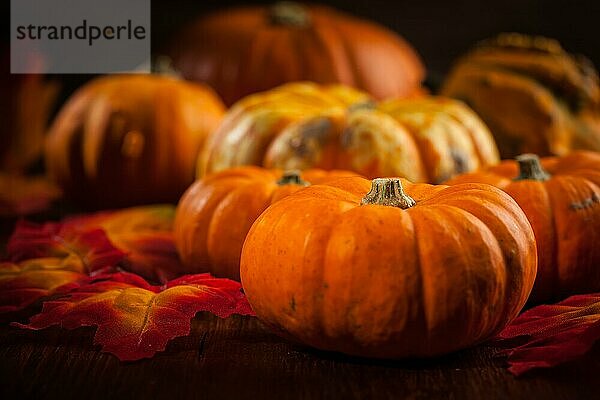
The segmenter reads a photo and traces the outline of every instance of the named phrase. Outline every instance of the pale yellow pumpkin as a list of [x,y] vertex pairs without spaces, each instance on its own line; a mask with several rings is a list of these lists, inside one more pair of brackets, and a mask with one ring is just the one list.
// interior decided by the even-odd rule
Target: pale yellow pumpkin
[[199,176],[239,165],[260,165],[268,168],[297,169],[319,168],[351,170],[368,177],[387,176],[399,176],[420,182],[440,182],[462,172],[472,171],[498,162],[498,152],[488,129],[472,111],[459,101],[438,97],[424,97],[375,103],[366,94],[348,87],[337,85],[325,86],[309,83],[294,83],[248,97],[235,104],[230,110],[216,133],[209,138],[199,161]]

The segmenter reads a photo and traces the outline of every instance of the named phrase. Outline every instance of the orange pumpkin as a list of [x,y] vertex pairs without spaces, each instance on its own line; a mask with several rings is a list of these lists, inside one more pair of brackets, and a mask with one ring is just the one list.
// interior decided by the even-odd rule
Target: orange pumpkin
[[367,357],[388,358],[435,356],[473,345],[499,332],[523,308],[533,284],[536,271],[536,253],[532,230],[523,212],[508,195],[490,185],[474,184],[453,186],[414,184],[398,178],[386,178],[369,181],[356,176],[305,188],[272,205],[256,220],[246,238],[241,256],[241,279],[249,301],[259,318],[282,334],[314,347]]
[[242,246],[247,233],[255,219],[271,204],[288,195],[312,183],[322,183],[331,179],[355,174],[343,171],[306,170],[301,174],[297,171],[289,171],[285,173],[279,170],[269,170],[251,166],[246,166],[227,170],[214,174],[196,182],[188,189],[179,202],[174,223],[174,239],[183,263],[189,273],[210,272],[217,276],[226,277],[239,281],[239,262]]
[[218,12],[199,19],[176,37],[167,53],[173,60],[174,67],[179,70],[185,78],[208,84],[217,91],[228,105],[249,94],[270,89],[287,82],[305,80],[323,83],[341,83],[363,89],[378,98],[397,97],[406,97],[421,90],[419,86],[424,76],[424,68],[414,49],[398,35],[377,24],[356,18],[324,6],[316,5],[302,5],[290,2],[280,2],[269,7],[261,6],[239,7]]
[[528,154],[517,157],[517,161],[506,161],[499,165],[480,172],[458,176],[447,184],[471,182],[479,182],[491,184],[503,190],[513,197],[525,212],[533,228],[537,243],[539,261],[538,273],[532,296],[532,301],[544,301],[577,293],[594,292],[600,290],[600,154],[582,151],[577,151],[563,157],[550,157],[540,160],[534,155]]
[[67,194],[81,202],[95,206],[120,206],[158,202],[175,202],[194,179],[195,163],[198,153],[208,134],[218,126],[224,111],[223,105],[209,88],[165,76],[149,75],[126,75],[98,78],[78,90],[63,107],[50,129],[46,144],[46,160],[49,173],[65,190]]
[[391,100],[376,104],[364,93],[340,85],[322,86],[310,83],[291,83],[267,92],[252,95],[238,102],[229,110],[222,124],[205,146],[199,162],[199,175],[241,165],[261,165],[268,168],[297,169],[317,168],[351,170],[368,177],[387,176],[402,176],[414,181],[442,182],[452,176],[498,162],[498,154],[491,135],[485,126],[473,112],[458,101],[437,97],[426,97],[404,100]]
[[525,152],[541,155],[564,155],[574,149],[600,151],[600,87],[597,73],[592,64],[582,56],[574,56],[563,50],[557,41],[541,37],[533,37],[517,34],[504,34],[494,39],[483,42],[458,61],[442,88],[442,94],[463,100],[477,112],[490,128],[496,140],[503,158],[510,158]]

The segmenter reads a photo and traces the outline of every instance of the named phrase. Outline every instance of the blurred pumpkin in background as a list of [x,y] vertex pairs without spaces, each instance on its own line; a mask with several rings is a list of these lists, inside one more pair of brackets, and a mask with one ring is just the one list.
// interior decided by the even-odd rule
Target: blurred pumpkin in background
[[536,238],[538,253],[538,271],[531,299],[535,302],[547,301],[574,294],[600,291],[600,154],[586,151],[576,151],[562,157],[547,157],[540,160],[536,155],[528,154],[518,156],[516,161],[509,160],[488,169],[470,174],[461,175],[451,180],[448,184],[470,183],[470,182],[491,184],[503,190],[513,197],[526,214],[532,226]]
[[60,184],[68,195],[83,204],[94,207],[113,207],[156,202],[176,202],[185,189],[193,182],[197,155],[208,134],[218,126],[224,111],[223,104],[210,88],[171,77],[155,75],[115,75],[95,79],[77,90],[63,107],[51,126],[46,143],[46,162],[49,175]]
[[424,68],[415,50],[401,37],[380,25],[345,14],[328,7],[317,5],[304,5],[286,1],[267,6],[256,6],[232,8],[202,17],[176,36],[167,52],[184,78],[208,84],[216,90],[228,105],[249,94],[270,89],[287,82],[303,80],[325,83],[341,83],[365,90],[377,98],[406,97],[420,91],[420,84],[424,77]]
[[199,161],[199,176],[239,165],[260,165],[268,168],[295,169],[321,168],[351,170],[368,177],[399,176],[415,181],[441,182],[457,174],[478,169],[498,162],[499,157],[491,134],[475,113],[459,101],[438,97],[421,97],[410,99],[385,101],[377,104],[366,94],[342,85],[319,85],[312,83],[290,83],[266,92],[249,96],[241,100],[230,109],[219,128],[206,143]]
[[224,170],[197,181],[185,193],[179,203],[174,222],[174,238],[179,254],[188,273],[210,272],[216,276],[239,280],[239,261],[245,237],[256,218],[271,204],[294,192],[312,184],[321,184],[341,177],[356,176],[356,174],[345,171],[325,171],[321,170],[293,171],[270,170],[252,166],[246,166]]
[[597,73],[590,61],[580,56],[573,56],[563,50],[557,41],[541,37],[533,37],[516,34],[503,34],[492,40],[484,41],[457,62],[442,88],[442,94],[463,100],[477,112],[489,127],[494,135],[503,158],[511,158],[519,154],[528,152],[540,155],[563,155],[574,149],[600,150],[600,89]]

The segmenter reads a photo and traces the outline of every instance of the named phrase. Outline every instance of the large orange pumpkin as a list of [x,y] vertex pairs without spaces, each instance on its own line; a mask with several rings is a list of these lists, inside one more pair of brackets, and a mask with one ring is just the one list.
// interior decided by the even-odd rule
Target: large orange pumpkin
[[416,184],[397,178],[376,179],[372,182],[358,177],[351,177],[305,188],[272,205],[256,220],[246,238],[241,259],[241,279],[249,301],[260,319],[284,335],[321,349],[339,351],[353,355],[384,358],[435,356],[478,343],[500,331],[523,307],[533,286],[536,270],[536,252],[532,229],[523,212],[508,195],[490,185],[476,184],[451,186]]
[[458,101],[437,97],[426,97],[403,100],[391,100],[376,104],[364,93],[340,85],[322,86],[310,83],[291,83],[266,92],[250,96],[236,103],[228,112],[221,126],[207,142],[199,162],[200,175],[240,165],[261,165],[268,168],[299,169],[315,168],[351,170],[368,177],[387,176],[402,176],[414,181],[441,182],[458,173],[470,171],[498,162],[498,154],[491,135],[486,127],[472,111]]
[[294,171],[283,172],[279,170],[269,170],[252,166],[247,166],[227,170],[211,175],[194,183],[186,192],[179,203],[174,223],[174,239],[183,263],[189,273],[210,272],[217,276],[239,280],[239,261],[243,243],[247,233],[255,219],[272,203],[310,184],[322,183],[328,180],[356,174],[343,171],[308,170],[301,173]]
[[477,112],[489,127],[494,135],[503,158],[511,158],[521,153],[534,153],[540,155],[564,155],[574,149],[600,151],[600,87],[597,73],[590,61],[580,56],[573,56],[562,49],[559,43],[551,39],[514,34],[502,34],[498,38],[483,42],[458,61],[443,86],[442,94],[463,100]]
[[219,93],[228,105],[249,94],[269,89],[287,82],[305,80],[323,83],[342,83],[366,90],[377,98],[406,97],[417,91],[424,76],[424,68],[417,54],[409,44],[396,34],[374,23],[356,18],[324,6],[316,5],[302,5],[290,2],[282,2],[269,6],[256,6],[232,8],[203,17],[195,22],[174,39],[168,54],[172,57],[174,65],[186,79],[207,83]]
[[46,145],[46,160],[49,173],[68,193],[78,201],[96,206],[119,206],[157,202],[175,202],[194,179],[197,155],[208,134],[218,126],[224,111],[223,105],[209,88],[166,76],[150,75],[126,75],[98,78],[79,89],[64,106],[51,127]]
[[532,296],[532,301],[542,301],[577,293],[600,291],[600,153],[577,151],[563,157],[550,157],[539,160],[537,156],[528,154],[517,157],[517,161],[506,161],[499,165],[480,172],[458,176],[447,184],[471,182],[479,182],[491,184],[502,189],[514,198],[524,211],[532,225],[537,241],[539,264],[537,277]]

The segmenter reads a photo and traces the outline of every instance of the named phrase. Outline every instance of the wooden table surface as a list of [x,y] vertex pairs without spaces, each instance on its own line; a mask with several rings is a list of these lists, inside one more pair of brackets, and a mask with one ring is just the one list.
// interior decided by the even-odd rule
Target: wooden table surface
[[166,351],[150,359],[133,362],[121,362],[114,356],[101,352],[92,343],[94,329],[85,327],[71,332],[56,328],[35,332],[25,331],[5,325],[0,325],[0,398],[59,398],[63,399],[164,398],[189,398],[212,399],[220,398],[279,399],[314,398],[349,399],[390,398],[427,399],[432,398],[455,399],[600,399],[600,345],[581,360],[552,369],[540,371],[518,378],[509,374],[493,348],[479,347],[434,360],[377,361],[352,358],[300,348],[271,333],[255,318],[238,316],[222,319],[203,312],[194,319],[191,335],[171,341]]

